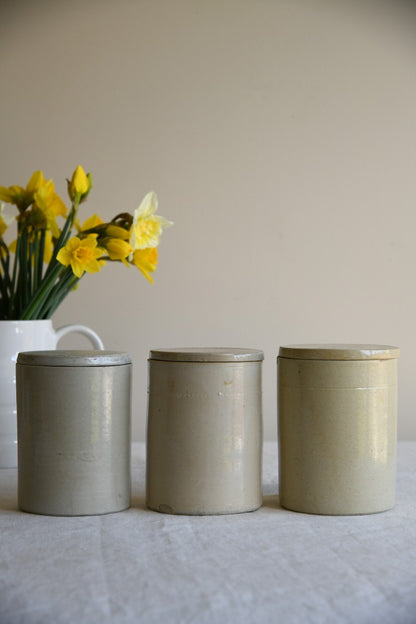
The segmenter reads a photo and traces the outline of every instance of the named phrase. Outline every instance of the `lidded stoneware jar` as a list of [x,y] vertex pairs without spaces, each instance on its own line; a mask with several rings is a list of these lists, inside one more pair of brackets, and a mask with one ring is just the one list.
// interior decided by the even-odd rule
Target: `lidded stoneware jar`
[[151,350],[149,360],[149,389],[147,435],[147,504],[150,509],[165,513],[193,515],[238,513],[252,511],[260,507],[262,503],[261,474],[262,446],[262,412],[261,379],[263,352],[257,350],[228,348],[198,349],[177,349]]
[[296,511],[317,514],[364,514],[385,511],[394,506],[396,470],[397,386],[397,360],[400,351],[397,347],[381,345],[348,345],[293,345],[280,347],[278,362],[278,395],[280,500],[283,507]]
[[130,506],[130,423],[131,401],[131,359],[129,354],[111,351],[58,351],[21,352],[18,356],[16,368],[18,434],[18,505],[21,510],[39,514],[67,516],[102,514],[124,510]]

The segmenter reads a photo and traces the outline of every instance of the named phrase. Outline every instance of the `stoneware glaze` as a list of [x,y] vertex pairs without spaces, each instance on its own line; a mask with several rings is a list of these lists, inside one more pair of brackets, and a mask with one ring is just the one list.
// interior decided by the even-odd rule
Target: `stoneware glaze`
[[67,325],[54,331],[51,320],[16,321],[14,320],[0,321],[0,468],[11,468],[17,466],[17,434],[15,369],[17,356],[20,351],[55,349],[59,340],[64,336],[72,332],[83,334],[88,337],[95,349],[104,349],[103,343],[97,334],[91,329],[82,325]]
[[252,349],[188,349],[154,350],[149,353],[149,391],[147,441],[147,507],[160,512],[195,515],[236,513],[252,511],[261,506],[262,410],[261,383],[262,351]]
[[294,345],[280,348],[278,360],[279,418],[279,461],[280,501],[283,507],[296,511],[319,514],[365,514],[383,511],[392,508],[395,502],[397,399],[397,366],[399,348],[381,345]]
[[44,351],[19,353],[16,369],[18,432],[18,505],[21,510],[39,514],[68,516],[102,514],[120,511],[130,506],[130,416],[131,394],[131,359],[127,354],[109,351]]

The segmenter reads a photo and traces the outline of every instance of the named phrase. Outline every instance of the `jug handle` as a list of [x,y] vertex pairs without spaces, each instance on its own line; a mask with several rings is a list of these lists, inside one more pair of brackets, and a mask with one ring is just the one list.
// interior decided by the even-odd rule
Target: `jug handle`
[[69,324],[59,328],[55,331],[57,343],[63,336],[73,332],[82,334],[86,336],[91,342],[94,348],[98,350],[104,350],[104,345],[97,333],[91,329],[85,326],[77,324]]

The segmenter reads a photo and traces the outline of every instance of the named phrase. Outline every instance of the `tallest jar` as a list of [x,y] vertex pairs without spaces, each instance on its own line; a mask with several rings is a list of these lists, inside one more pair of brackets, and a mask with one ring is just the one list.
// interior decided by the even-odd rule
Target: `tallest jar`
[[337,515],[374,513],[393,508],[395,497],[397,397],[397,368],[398,348],[384,345],[293,345],[280,348],[278,361],[279,409],[279,448],[280,498],[282,506],[300,512]]

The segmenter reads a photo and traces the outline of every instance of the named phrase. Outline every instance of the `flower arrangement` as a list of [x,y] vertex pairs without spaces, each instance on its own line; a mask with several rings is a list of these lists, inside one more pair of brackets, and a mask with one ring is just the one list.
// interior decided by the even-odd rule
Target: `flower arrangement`
[[[171,225],[170,221],[156,214],[158,198],[154,192],[148,193],[133,214],[125,212],[118,214],[109,222],[103,222],[97,214],[91,216],[81,225],[78,219],[78,207],[88,198],[92,185],[92,177],[78,165],[73,174],[71,180],[67,180],[68,193],[71,204],[69,210],[56,192],[53,181],[45,179],[41,171],[34,172],[25,188],[18,186],[0,187],[0,320],[26,320],[50,318],[69,292],[73,290],[85,273],[96,273],[109,261],[121,262],[126,266],[135,265],[151,283],[158,258],[158,246],[163,229]],[[3,236],[12,222],[17,222],[17,238],[8,245]],[[57,223],[58,216],[65,220],[61,229]]]

